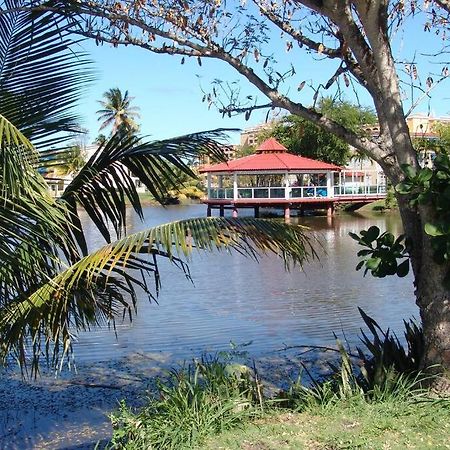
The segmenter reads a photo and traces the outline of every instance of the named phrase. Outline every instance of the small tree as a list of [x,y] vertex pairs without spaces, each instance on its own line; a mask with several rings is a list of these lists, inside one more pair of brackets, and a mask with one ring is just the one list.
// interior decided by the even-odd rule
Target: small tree
[[123,95],[119,88],[111,88],[103,94],[104,100],[99,102],[103,108],[96,112],[99,116],[98,120],[102,122],[100,126],[100,131],[110,126],[112,127],[111,133],[113,134],[121,130],[127,133],[132,133],[138,131],[139,127],[135,121],[135,119],[140,117],[138,111],[139,111],[139,107],[132,106],[131,103],[134,98],[129,96],[127,90]]

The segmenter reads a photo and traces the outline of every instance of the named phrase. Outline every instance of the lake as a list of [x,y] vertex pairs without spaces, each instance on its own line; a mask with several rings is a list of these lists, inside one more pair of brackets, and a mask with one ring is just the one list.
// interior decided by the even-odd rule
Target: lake
[[[131,324],[127,321],[117,324],[118,336],[106,329],[96,330],[82,334],[76,347],[77,361],[99,361],[122,357],[131,352],[160,352],[170,359],[177,360],[190,357],[204,351],[213,352],[229,348],[230,340],[237,344],[251,341],[252,345],[247,349],[256,356],[266,354],[286,345],[328,345],[334,342],[333,332],[340,333],[342,329],[351,343],[357,343],[357,333],[362,323],[357,307],[361,308],[385,327],[401,333],[404,318],[419,315],[415,304],[411,276],[401,279],[397,277],[375,278],[369,274],[363,278],[363,271],[356,272],[358,244],[348,236],[348,232],[358,232],[374,224],[382,230],[388,230],[396,234],[401,233],[400,217],[395,214],[354,214],[337,215],[332,219],[325,217],[309,217],[299,218],[300,223],[311,228],[311,233],[317,236],[323,247],[317,246],[320,260],[305,264],[303,272],[298,267],[286,272],[282,260],[272,255],[264,256],[257,263],[236,253],[195,253],[190,264],[193,283],[189,282],[180,270],[164,261],[161,265],[162,289],[157,303],[149,304],[147,296],[139,298],[137,315]],[[205,216],[205,205],[195,205],[145,208],[146,221],[142,224],[130,210],[128,227],[131,232],[178,219]],[[85,226],[91,245],[97,246],[102,242],[94,227],[85,221]]]

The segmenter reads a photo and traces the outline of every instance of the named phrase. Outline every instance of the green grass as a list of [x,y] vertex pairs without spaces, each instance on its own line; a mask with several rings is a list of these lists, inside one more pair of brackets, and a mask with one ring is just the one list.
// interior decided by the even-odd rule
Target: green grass
[[257,406],[258,386],[250,376],[248,367],[236,364],[229,364],[214,357],[205,357],[201,360],[171,372],[167,380],[158,382],[159,393],[150,397],[147,405],[139,411],[132,410],[122,400],[119,410],[112,415],[113,433],[112,445],[107,448],[134,450],[149,449],[163,449],[172,450],[196,448],[207,436],[217,434],[225,430],[238,427],[242,422],[261,414]]
[[323,408],[317,407],[302,413],[288,412],[277,412],[247,424],[243,427],[208,438],[205,445],[197,448],[205,450],[228,449],[258,450],[281,449],[320,449],[327,450],[350,449],[400,449],[450,449],[450,401],[437,403],[429,402],[416,403],[411,401],[371,403],[355,399],[347,401],[341,401],[330,407]]
[[112,415],[113,437],[110,448],[132,450],[143,449],[230,449],[257,450],[280,449],[425,449],[450,449],[450,398],[435,400],[426,388],[434,377],[418,371],[418,356],[422,343],[421,327],[405,321],[405,337],[409,349],[404,351],[395,335],[383,331],[374,320],[361,311],[362,317],[372,336],[364,334],[362,341],[365,351],[357,348],[357,355],[349,354],[337,339],[340,360],[331,365],[333,372],[323,380],[314,380],[306,369],[313,384],[305,384],[302,375],[285,390],[280,390],[274,398],[263,397],[263,385],[255,370],[234,361],[244,358],[246,353],[236,349],[214,356],[206,356],[186,366],[171,371],[167,379],[158,383],[159,392],[151,397],[145,407],[138,411],[128,408],[123,401],[119,411]]

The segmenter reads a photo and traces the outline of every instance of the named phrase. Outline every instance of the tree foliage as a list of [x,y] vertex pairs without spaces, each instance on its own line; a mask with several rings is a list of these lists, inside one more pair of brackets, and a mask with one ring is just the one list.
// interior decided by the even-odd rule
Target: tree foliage
[[[298,116],[290,115],[277,122],[270,128],[261,132],[259,137],[260,141],[273,136],[294,154],[312,158],[342,166],[346,165],[352,155],[349,145],[345,141],[331,133],[323,130],[313,123]],[[329,98],[321,100],[318,108],[323,114],[341,124],[361,134],[366,133],[365,127],[376,123],[376,117],[369,109],[355,106],[348,102],[336,102]]]

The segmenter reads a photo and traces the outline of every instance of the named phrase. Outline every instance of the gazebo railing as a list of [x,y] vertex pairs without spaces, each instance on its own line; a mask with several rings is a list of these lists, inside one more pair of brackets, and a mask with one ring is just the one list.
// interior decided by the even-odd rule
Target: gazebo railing
[[343,196],[366,195],[377,195],[386,194],[386,185],[382,184],[376,185],[367,185],[347,183],[342,185],[334,185],[334,196]]
[[[330,189],[326,186],[300,186],[287,187],[237,187],[237,199],[288,199],[311,198],[326,198],[330,197]],[[374,185],[367,185],[348,183],[333,186],[332,191],[335,197],[355,196],[380,195],[386,194],[386,187],[384,184]],[[234,200],[234,188],[209,188],[208,193],[208,199],[221,199]]]
[[325,186],[303,186],[299,187],[291,187],[290,198],[317,198],[328,197],[328,188]]
[[285,198],[285,187],[247,187],[243,188],[237,188],[238,194],[238,198],[247,199],[269,199],[273,198],[276,199]]
[[213,199],[233,199],[234,197],[234,193],[233,188],[210,188],[208,191],[208,198]]

